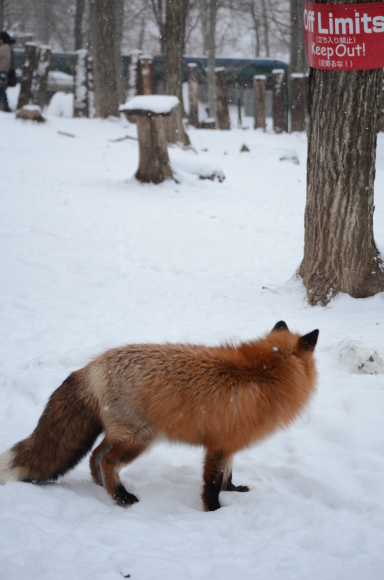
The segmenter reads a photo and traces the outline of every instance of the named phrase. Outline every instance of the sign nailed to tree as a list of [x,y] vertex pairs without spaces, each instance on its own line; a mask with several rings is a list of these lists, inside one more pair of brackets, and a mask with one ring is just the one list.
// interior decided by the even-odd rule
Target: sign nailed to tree
[[304,2],[304,33],[308,63],[310,67],[327,70],[355,70],[384,68],[384,2],[355,4],[321,4],[310,2]]

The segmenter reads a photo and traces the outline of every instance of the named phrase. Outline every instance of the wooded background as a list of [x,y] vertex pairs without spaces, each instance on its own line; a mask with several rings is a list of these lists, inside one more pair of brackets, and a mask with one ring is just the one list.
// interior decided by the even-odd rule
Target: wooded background
[[[215,47],[217,55],[251,57],[268,56],[282,57],[293,51],[293,64],[302,66],[303,49],[300,32],[301,28],[302,0],[189,0],[186,21],[185,54],[208,55],[212,41],[212,24],[216,31]],[[66,52],[89,47],[92,24],[92,6],[96,0],[75,0],[64,2],[60,0],[0,0],[0,29],[5,29],[17,36],[33,34],[33,40],[50,45],[54,51]],[[152,55],[164,53],[166,0],[111,0],[107,3],[113,6],[116,14],[114,40],[124,55],[136,49]]]

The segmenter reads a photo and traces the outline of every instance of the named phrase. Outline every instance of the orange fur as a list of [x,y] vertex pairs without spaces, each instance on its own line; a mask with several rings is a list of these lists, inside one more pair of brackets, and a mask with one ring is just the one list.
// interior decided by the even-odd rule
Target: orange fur
[[[188,345],[131,345],[111,350],[99,356],[81,370],[71,375],[70,392],[73,402],[73,409],[64,408],[62,390],[66,382],[54,393],[34,433],[13,448],[12,476],[19,469],[19,479],[42,482],[54,479],[73,466],[89,448],[100,432],[104,430],[105,438],[92,454],[90,462],[92,476],[96,483],[103,485],[119,505],[130,505],[138,499],[125,490],[119,478],[119,470],[132,461],[156,439],[165,435],[169,440],[204,446],[207,451],[204,473],[203,503],[206,511],[219,508],[219,490],[248,491],[244,486],[235,487],[232,483],[231,459],[235,452],[252,444],[293,421],[307,403],[315,388],[316,374],[313,353],[318,331],[302,337],[289,331],[282,321],[263,339],[234,346],[211,347]],[[78,423],[69,436],[71,415],[76,415],[77,407],[82,411],[81,419],[92,433],[84,435]],[[57,436],[53,436],[54,423],[60,426],[61,441],[54,451]],[[45,466],[39,474],[39,463]],[[32,447],[35,456],[29,459]]]

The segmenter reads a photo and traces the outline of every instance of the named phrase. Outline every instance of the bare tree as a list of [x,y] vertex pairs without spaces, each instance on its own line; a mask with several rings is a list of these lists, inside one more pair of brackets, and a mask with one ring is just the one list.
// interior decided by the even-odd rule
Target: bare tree
[[90,0],[91,49],[93,58],[96,113],[103,118],[110,116],[108,115],[118,116],[119,96],[119,86],[118,77],[119,73],[117,65],[117,47],[114,37],[117,33],[116,12],[116,0]]
[[186,18],[189,0],[167,0],[166,9],[166,17],[164,47],[164,94],[177,96],[180,103],[172,112],[170,116],[165,122],[168,142],[173,143],[180,142],[186,145],[190,144],[189,138],[184,129],[182,118],[183,109],[182,104],[183,100],[182,93],[183,61],[185,34]]
[[216,0],[207,0],[207,6],[208,10],[207,15],[207,65],[208,93],[209,116],[216,119],[217,103],[215,70],[216,62],[216,27],[217,9],[218,9]]
[[303,28],[303,0],[291,0],[290,26],[290,73],[304,73],[306,66],[306,61]]

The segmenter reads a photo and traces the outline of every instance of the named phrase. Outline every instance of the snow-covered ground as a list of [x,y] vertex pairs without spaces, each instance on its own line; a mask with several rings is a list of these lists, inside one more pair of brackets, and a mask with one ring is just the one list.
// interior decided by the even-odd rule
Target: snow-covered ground
[[[381,580],[384,576],[384,294],[360,301],[341,294],[325,308],[307,306],[302,285],[294,276],[303,254],[303,216],[305,203],[306,135],[278,135],[238,129],[227,132],[189,130],[194,150],[169,149],[176,179],[158,186],[138,184],[133,177],[138,164],[138,143],[123,136],[135,137],[135,127],[124,120],[81,120],[52,117],[43,126],[16,120],[13,114],[0,113],[0,201],[1,330],[0,339],[0,453],[32,432],[50,393],[74,370],[105,349],[130,342],[186,341],[211,345],[230,340],[237,341],[258,337],[283,318],[292,329],[305,333],[320,328],[320,338],[316,351],[319,374],[318,391],[304,415],[290,428],[235,457],[233,482],[251,486],[249,494],[221,493],[222,510],[203,513],[201,497],[203,450],[160,443],[122,472],[123,482],[141,501],[127,510],[115,506],[104,490],[92,483],[87,459],[56,484],[42,487],[12,482],[0,488],[0,578],[7,580],[41,579],[116,580],[126,576],[139,580],[213,579],[239,580]],[[384,252],[384,134],[379,135],[376,183],[375,237]],[[198,173],[209,166],[225,172],[225,182],[199,180]],[[251,152],[239,153],[245,143]]]

